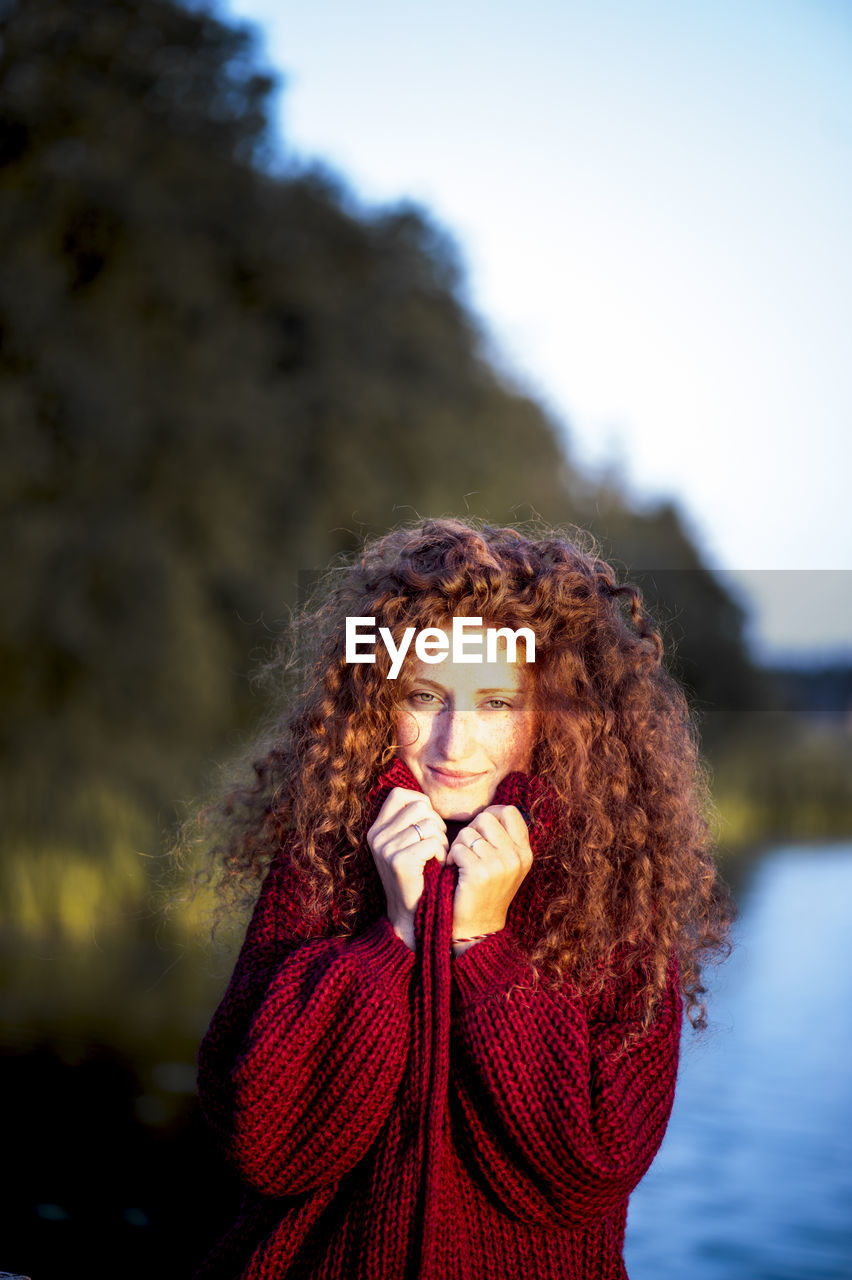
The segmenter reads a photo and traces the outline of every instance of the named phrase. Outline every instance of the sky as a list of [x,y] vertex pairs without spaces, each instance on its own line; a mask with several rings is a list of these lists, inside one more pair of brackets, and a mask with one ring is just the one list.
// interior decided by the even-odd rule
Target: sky
[[754,651],[763,658],[852,654],[852,265],[852,6],[842,0],[717,0],[712,4],[600,0],[311,0],[223,0],[219,12],[259,24],[266,62],[285,77],[277,124],[285,156],[331,166],[366,206],[414,200],[453,235],[467,270],[466,297],[485,328],[496,361],[545,405],[564,430],[572,458],[588,469],[615,469],[638,504],[674,496],[706,560],[751,609]]

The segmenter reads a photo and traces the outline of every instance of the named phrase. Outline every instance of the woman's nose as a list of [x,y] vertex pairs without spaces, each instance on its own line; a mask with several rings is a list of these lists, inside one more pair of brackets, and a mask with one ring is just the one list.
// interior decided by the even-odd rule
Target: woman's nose
[[454,710],[446,710],[441,718],[443,722],[442,727],[441,746],[445,760],[450,761],[462,761],[469,752],[473,734],[473,728],[470,713]]

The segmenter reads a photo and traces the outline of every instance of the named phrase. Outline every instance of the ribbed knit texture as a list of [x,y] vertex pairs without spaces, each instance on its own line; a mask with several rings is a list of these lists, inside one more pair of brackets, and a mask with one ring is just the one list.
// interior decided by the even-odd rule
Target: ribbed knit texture
[[[380,885],[365,841],[360,855],[373,893],[360,933],[345,939],[312,936],[296,905],[292,871],[283,850],[264,883],[232,980],[200,1048],[198,1089],[205,1113],[248,1187],[241,1216],[198,1274],[228,1280],[609,1280],[626,1276],[622,1255],[628,1195],[647,1169],[662,1139],[673,1102],[682,1009],[675,965],[651,1029],[622,1049],[623,1037],[640,1022],[635,969],[591,1002],[536,981],[515,940],[534,933],[541,908],[532,871],[511,906],[507,928],[453,958],[450,943],[456,869],[429,862],[415,924],[416,954],[397,938],[384,915]],[[515,773],[502,781],[493,802],[518,805],[528,818],[534,858],[543,858],[553,837],[553,808],[539,779]],[[393,786],[420,789],[404,763],[395,760],[370,796],[370,824]]]

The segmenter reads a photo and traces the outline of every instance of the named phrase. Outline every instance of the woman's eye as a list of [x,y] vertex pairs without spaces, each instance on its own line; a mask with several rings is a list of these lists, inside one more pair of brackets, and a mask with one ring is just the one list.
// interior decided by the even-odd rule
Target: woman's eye
[[505,700],[497,698],[489,699],[486,705],[493,709],[510,709],[512,704]]
[[437,700],[436,695],[425,691],[417,691],[412,696],[412,701],[419,703],[422,705],[428,705]]

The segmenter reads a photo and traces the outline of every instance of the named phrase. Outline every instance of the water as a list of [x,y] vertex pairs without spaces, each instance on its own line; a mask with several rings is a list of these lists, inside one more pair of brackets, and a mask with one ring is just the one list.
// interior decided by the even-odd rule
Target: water
[[692,1280],[841,1280],[852,1277],[852,844],[826,848],[788,847],[775,850],[757,863],[751,883],[741,896],[734,957],[712,975],[711,1029],[702,1036],[686,1032],[677,1095],[669,1130],[652,1169],[632,1197],[625,1254],[630,1280],[655,1280],[687,1276]]

